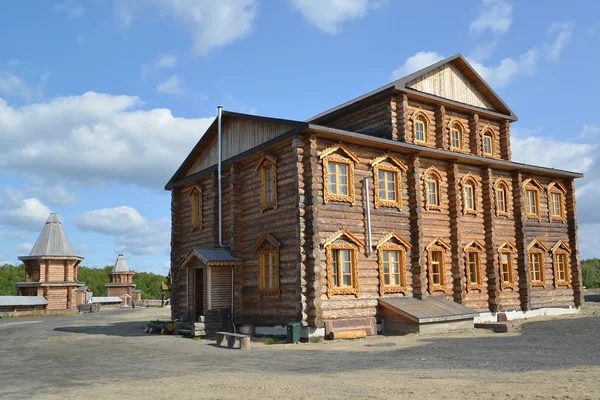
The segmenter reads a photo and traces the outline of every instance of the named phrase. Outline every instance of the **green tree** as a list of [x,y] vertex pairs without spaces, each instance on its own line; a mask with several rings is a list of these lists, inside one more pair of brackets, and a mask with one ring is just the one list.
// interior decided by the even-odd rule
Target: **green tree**
[[589,288],[600,288],[600,259],[593,259],[581,261],[582,274],[583,278],[583,283],[584,287]]
[[14,283],[21,282],[25,281],[25,269],[23,264],[16,265],[10,264],[5,264],[0,267],[0,295],[17,295],[18,293]]

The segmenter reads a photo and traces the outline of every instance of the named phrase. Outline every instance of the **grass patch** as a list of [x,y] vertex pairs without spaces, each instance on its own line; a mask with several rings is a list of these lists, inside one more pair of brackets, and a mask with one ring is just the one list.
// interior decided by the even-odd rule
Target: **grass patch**
[[39,311],[32,311],[31,316],[32,317],[38,317],[42,316],[42,313]]
[[6,314],[3,314],[1,319],[6,320],[6,319],[10,319],[15,317],[15,315],[8,313],[4,313]]
[[276,342],[274,338],[265,338],[263,342],[264,344],[269,345],[275,344]]
[[314,337],[316,338],[311,338],[310,341],[312,343],[320,343],[324,342],[324,339],[320,337]]
[[199,336],[194,336],[190,338],[193,340],[198,341],[203,340],[203,338]]

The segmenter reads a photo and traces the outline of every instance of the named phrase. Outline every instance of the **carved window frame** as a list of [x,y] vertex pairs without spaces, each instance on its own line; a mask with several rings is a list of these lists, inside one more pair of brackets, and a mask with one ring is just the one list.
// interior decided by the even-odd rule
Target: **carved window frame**
[[[386,153],[376,158],[371,163],[373,169],[374,179],[374,208],[385,207],[397,208],[400,212],[402,210],[401,173],[407,171],[407,166],[394,156],[388,153]],[[386,199],[381,199],[379,196],[379,170],[394,173],[395,179],[395,201],[391,201]],[[387,162],[387,164],[383,164],[383,162]]]
[[[482,155],[488,157],[493,157],[495,153],[495,149],[494,142],[496,135],[495,131],[489,126],[486,126],[481,132],[481,147]],[[489,136],[490,142],[490,151],[489,153],[485,151],[485,138]]]
[[[445,260],[447,252],[450,251],[450,246],[437,237],[436,239],[429,244],[426,248],[427,264],[428,290],[429,294],[440,291],[447,295]],[[440,284],[433,284],[432,257],[434,252],[441,252],[441,260],[439,261],[440,269]]]
[[[351,295],[360,296],[360,290],[358,272],[358,251],[365,246],[353,235],[344,229],[341,229],[323,244],[326,254],[327,278],[327,295],[329,299],[335,295]],[[352,287],[334,287],[333,282],[333,260],[332,251],[337,250],[350,250],[351,273]],[[346,241],[337,241],[343,237]]]
[[[525,206],[525,215],[526,219],[535,219],[541,222],[540,197],[540,191],[544,189],[542,185],[535,178],[530,178],[523,181],[523,193],[525,198],[523,203]],[[529,212],[528,201],[528,192],[534,192],[534,199],[535,213]]]
[[[468,293],[474,290],[482,291],[482,281],[483,283],[482,274],[482,253],[485,252],[485,247],[480,243],[476,240],[472,240],[464,249],[465,263],[465,267],[466,289]],[[470,262],[469,258],[470,254],[475,254],[476,260],[476,283],[471,282],[470,269]]]
[[[393,231],[392,232],[383,237],[376,246],[378,254],[379,284],[379,289],[380,297],[387,293],[402,293],[406,295],[408,294],[408,287],[406,275],[407,261],[408,250],[412,247],[409,243]],[[395,251],[399,252],[399,264],[400,285],[385,285],[384,262],[384,251]]]
[[[410,120],[412,121],[413,135],[413,142],[417,144],[428,145],[429,136],[428,132],[431,121],[427,114],[421,109],[418,109],[411,115]],[[423,123],[423,129],[424,139],[422,140],[417,139],[416,132],[417,134],[416,126],[418,120]]]
[[[498,248],[499,275],[501,284],[500,286],[501,290],[509,289],[516,290],[517,286],[515,278],[517,276],[515,273],[515,259],[518,252],[516,246],[515,246],[509,242],[506,242]],[[509,282],[503,280],[502,254],[508,254],[509,267],[508,272],[509,278]]]
[[191,222],[192,227],[191,230],[201,230],[203,227],[203,195],[202,190],[200,186],[194,185],[188,192],[188,197],[190,198]]
[[[464,152],[465,132],[465,128],[461,121],[456,118],[452,118],[447,125],[449,138],[450,143],[449,144],[450,150],[453,151]],[[459,135],[458,142],[459,140],[459,146],[457,147],[453,145],[453,138],[452,136],[453,130],[457,130]]]
[[[542,242],[535,238],[530,243],[527,248],[528,254],[528,270],[530,286],[533,287],[539,286],[545,289],[546,287],[545,267],[544,262],[544,256],[548,251],[547,247],[544,246]],[[538,254],[540,259],[540,280],[533,280],[532,277],[533,269],[532,264],[532,255]]]
[[[478,199],[478,188],[479,184],[475,178],[471,173],[466,173],[461,180],[461,187],[462,207],[462,211],[464,215],[470,214],[477,215],[478,213],[477,201]],[[467,200],[465,192],[468,186],[470,186],[472,194],[472,208],[467,208]]]
[[[510,213],[509,198],[508,196],[510,192],[510,185],[508,181],[504,178],[498,178],[494,184],[494,197],[496,213],[496,216],[510,217]],[[498,194],[499,191],[504,191],[504,210],[499,209]]]
[[[322,161],[323,175],[323,195],[324,203],[326,204],[331,201],[346,202],[354,205],[355,203],[354,173],[355,165],[360,163],[358,157],[353,153],[344,145],[340,143],[323,150],[319,156]],[[348,171],[347,179],[348,195],[343,195],[329,192],[328,174],[329,175],[328,169],[329,163],[343,164],[347,165]],[[344,154],[347,156],[345,157],[339,154],[340,153]]]
[[[559,288],[560,286],[564,286],[570,289],[571,285],[570,262],[569,262],[572,252],[570,246],[562,240],[560,240],[551,248],[553,262],[554,284],[554,288]],[[559,258],[564,256],[564,269],[565,267],[564,275],[564,279],[559,279]]]
[[[567,191],[565,187],[561,183],[557,181],[553,181],[547,186],[548,206],[549,221],[558,221],[563,223],[567,223],[566,212],[566,203],[565,199]],[[557,194],[559,197],[559,211],[560,215],[553,214],[554,204],[552,197],[553,194]]]
[[[260,186],[260,212],[262,213],[269,209],[276,209],[278,205],[277,200],[277,160],[275,156],[268,154],[264,154],[257,163],[254,170],[259,172]],[[271,186],[272,184],[272,201],[268,201],[268,176],[267,174],[269,169],[272,169]]]
[[[441,192],[441,188],[442,176],[439,170],[436,167],[432,166],[424,170],[422,177],[424,196],[424,208],[428,211],[432,210],[441,211],[441,198],[442,200]],[[437,192],[436,195],[437,200],[437,204],[433,204],[429,203],[429,193],[428,182],[434,180]]]
[[[260,297],[280,297],[280,244],[274,237],[269,234],[263,234],[255,246],[253,251],[258,253],[258,292]],[[272,269],[272,279],[275,283],[275,287],[269,288],[265,287],[264,282],[266,264],[264,264],[264,255],[275,254],[275,264]]]

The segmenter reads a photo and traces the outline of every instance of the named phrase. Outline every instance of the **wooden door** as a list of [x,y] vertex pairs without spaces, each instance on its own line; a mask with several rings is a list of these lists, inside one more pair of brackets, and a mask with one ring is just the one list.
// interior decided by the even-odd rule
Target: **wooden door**
[[204,278],[203,269],[195,269],[195,283],[194,304],[195,316],[196,318],[201,315],[203,315],[204,305]]

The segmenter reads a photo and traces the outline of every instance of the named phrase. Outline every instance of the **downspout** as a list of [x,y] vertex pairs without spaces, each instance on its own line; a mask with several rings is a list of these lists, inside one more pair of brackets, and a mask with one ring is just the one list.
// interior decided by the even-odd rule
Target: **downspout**
[[371,218],[370,208],[369,187],[369,182],[368,178],[365,178],[365,187],[366,205],[367,227],[367,245],[368,247],[367,252],[367,256],[371,256],[372,246],[372,241]]

